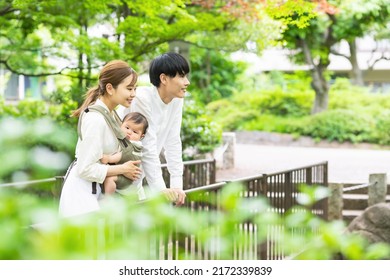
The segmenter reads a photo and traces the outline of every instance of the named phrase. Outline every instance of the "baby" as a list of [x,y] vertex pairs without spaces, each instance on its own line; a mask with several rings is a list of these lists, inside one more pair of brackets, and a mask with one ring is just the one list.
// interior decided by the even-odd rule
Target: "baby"
[[[121,127],[122,131],[125,133],[128,140],[129,147],[120,152],[114,154],[108,155],[103,155],[100,161],[104,164],[120,164],[126,162],[130,160],[133,161],[140,160],[142,153],[142,145],[141,141],[145,134],[148,127],[148,122],[146,118],[140,113],[136,112],[131,112],[124,117]],[[118,189],[120,190],[128,187],[134,182],[123,175],[119,175],[117,176],[108,176],[103,183],[103,189],[106,194],[112,194]]]

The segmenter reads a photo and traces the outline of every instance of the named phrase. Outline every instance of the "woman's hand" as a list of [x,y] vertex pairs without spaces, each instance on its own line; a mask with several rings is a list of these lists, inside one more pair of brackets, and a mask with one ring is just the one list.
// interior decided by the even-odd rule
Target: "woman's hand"
[[123,164],[122,164],[125,169],[125,171],[123,174],[124,176],[133,181],[139,179],[142,173],[142,172],[141,168],[136,165],[138,165],[142,162],[140,161],[128,161]]

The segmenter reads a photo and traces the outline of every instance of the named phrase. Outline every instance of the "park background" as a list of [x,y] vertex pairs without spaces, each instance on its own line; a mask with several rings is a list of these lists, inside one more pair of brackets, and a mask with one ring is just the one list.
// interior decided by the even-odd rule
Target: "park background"
[[[149,60],[167,50],[180,52],[188,58],[191,66],[189,94],[186,98],[182,134],[184,156],[186,160],[208,157],[221,145],[223,131],[264,131],[290,134],[297,139],[301,136],[310,136],[316,141],[322,140],[355,143],[372,143],[380,150],[390,144],[389,70],[386,66],[389,59],[389,8],[386,0],[364,1],[306,1],[300,0],[278,1],[103,1],[20,1],[2,0],[0,4],[0,100],[1,154],[0,183],[20,182],[63,175],[72,160],[77,137],[75,127],[77,120],[68,116],[78,107],[86,90],[96,83],[98,70],[109,60],[120,59],[128,61],[141,75],[146,76]],[[16,189],[4,194],[2,231],[10,233],[2,242],[3,258],[88,258],[82,251],[72,252],[65,237],[62,243],[49,243],[47,251],[36,248],[39,238],[34,234],[27,239],[19,230],[21,225],[31,223],[33,211],[23,211],[23,206],[28,205],[46,214],[36,219],[54,215],[52,211],[43,211],[41,207],[56,208],[52,201],[44,201],[39,197],[14,195],[27,192]],[[340,69],[330,67],[337,56],[349,67]],[[291,65],[283,69],[278,67],[278,57],[289,58]],[[252,64],[243,59],[255,55],[264,59],[250,59]],[[368,258],[361,251],[355,258]],[[361,59],[364,54],[370,53],[369,59]],[[276,59],[270,59],[270,52],[274,53]],[[117,254],[130,258],[140,257]],[[147,77],[139,83],[147,83]]]

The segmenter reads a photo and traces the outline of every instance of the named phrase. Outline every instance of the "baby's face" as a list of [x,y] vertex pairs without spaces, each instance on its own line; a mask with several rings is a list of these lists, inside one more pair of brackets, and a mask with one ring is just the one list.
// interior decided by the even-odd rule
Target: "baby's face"
[[121,126],[122,129],[126,134],[127,139],[134,141],[139,141],[143,135],[143,125],[141,124],[137,124],[130,120],[123,122]]

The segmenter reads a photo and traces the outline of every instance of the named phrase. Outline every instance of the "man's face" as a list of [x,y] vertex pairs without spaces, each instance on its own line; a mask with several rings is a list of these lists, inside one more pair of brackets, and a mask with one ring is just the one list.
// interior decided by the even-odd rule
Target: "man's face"
[[169,92],[173,98],[184,98],[187,90],[187,88],[190,84],[190,82],[187,75],[181,74],[176,74],[176,76],[174,77],[167,77],[167,84],[166,89],[167,87],[167,92]]

